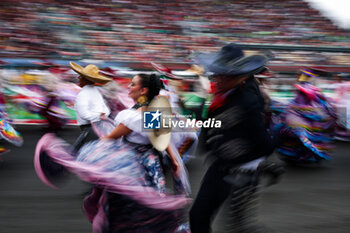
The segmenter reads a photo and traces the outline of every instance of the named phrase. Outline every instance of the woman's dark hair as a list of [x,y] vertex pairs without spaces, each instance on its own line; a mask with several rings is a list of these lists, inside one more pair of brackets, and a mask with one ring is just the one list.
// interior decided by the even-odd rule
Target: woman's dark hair
[[140,77],[140,83],[142,87],[147,88],[148,88],[148,92],[147,97],[149,102],[152,101],[153,98],[159,94],[161,88],[163,88],[163,86],[162,82],[158,76],[154,74],[152,74],[150,75],[141,73],[137,75]]

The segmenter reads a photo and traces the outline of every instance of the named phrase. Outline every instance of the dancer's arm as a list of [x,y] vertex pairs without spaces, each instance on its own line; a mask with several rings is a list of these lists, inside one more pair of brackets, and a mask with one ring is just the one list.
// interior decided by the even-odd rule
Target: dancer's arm
[[120,123],[110,134],[103,138],[104,139],[117,139],[123,136],[127,135],[133,131],[124,125],[125,124]]
[[177,161],[174,154],[172,149],[171,148],[169,144],[167,148],[166,147],[166,152],[167,152],[171,161],[172,167],[176,175],[179,176],[180,174],[180,166]]

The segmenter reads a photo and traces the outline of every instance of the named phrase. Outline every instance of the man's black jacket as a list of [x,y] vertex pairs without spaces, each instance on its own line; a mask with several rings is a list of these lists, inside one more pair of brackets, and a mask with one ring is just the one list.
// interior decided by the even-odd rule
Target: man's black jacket
[[231,91],[226,98],[224,105],[208,113],[208,118],[213,118],[222,122],[221,128],[203,129],[200,136],[200,144],[213,155],[224,162],[232,165],[236,165],[254,160],[260,157],[267,156],[273,152],[274,144],[271,137],[265,128],[263,116],[264,105],[264,101],[255,79],[251,77],[243,84]]

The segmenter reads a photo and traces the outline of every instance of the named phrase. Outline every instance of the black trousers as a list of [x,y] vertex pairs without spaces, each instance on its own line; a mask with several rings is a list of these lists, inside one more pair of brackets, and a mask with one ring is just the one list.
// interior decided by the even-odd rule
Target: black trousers
[[77,139],[76,140],[73,145],[73,149],[75,153],[79,151],[79,150],[85,143],[99,139],[99,138],[96,134],[92,128],[93,127],[89,124],[90,125],[82,125],[80,126],[81,132]]
[[236,229],[244,227],[244,223],[247,219],[247,214],[248,204],[252,204],[252,199],[256,198],[256,190],[258,177],[256,173],[248,174],[250,173],[239,173],[229,180],[233,181],[235,182],[227,182],[226,176],[227,178],[228,173],[223,167],[223,162],[215,161],[208,169],[204,177],[199,191],[190,212],[190,223],[191,233],[212,233],[211,225],[212,221],[220,207],[224,203],[226,199],[231,198],[231,213],[228,217],[229,223],[227,232],[235,232],[234,228]]

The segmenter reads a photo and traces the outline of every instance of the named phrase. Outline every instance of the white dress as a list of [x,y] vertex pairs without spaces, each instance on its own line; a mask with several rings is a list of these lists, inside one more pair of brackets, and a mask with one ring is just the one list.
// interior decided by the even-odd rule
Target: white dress
[[[91,195],[84,200],[84,212],[93,225],[93,232],[123,232],[127,233],[138,232],[162,232],[177,233],[181,229],[185,229],[180,232],[189,232],[183,223],[186,215],[185,210],[189,200],[183,196],[170,196],[165,193],[165,181],[158,156],[149,142],[147,135],[142,129],[142,113],[133,109],[121,111],[116,118],[116,122],[121,123],[134,131],[125,137],[129,142],[118,143],[114,140],[100,140],[87,143],[80,149],[76,158],[69,156],[65,146],[65,142],[54,135],[45,135],[37,144],[35,159],[37,166],[36,170],[43,182],[48,183],[40,167],[42,166],[40,156],[44,150],[56,162],[69,170],[83,180],[96,185]],[[188,179],[185,171],[182,171],[182,177],[175,183],[188,186]],[[188,188],[184,187],[179,190]]]

